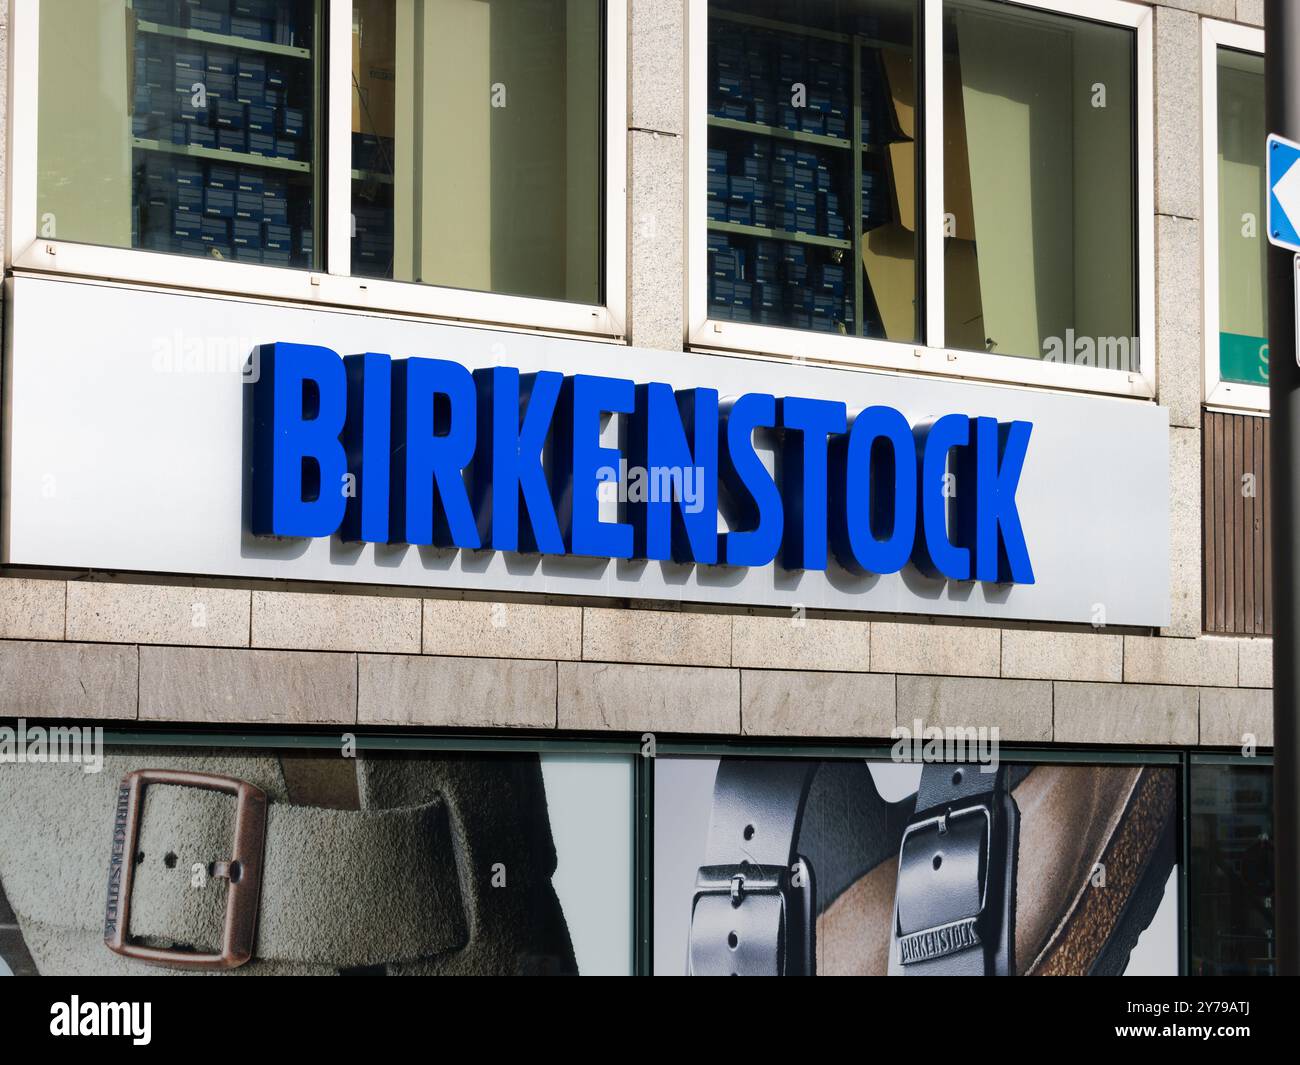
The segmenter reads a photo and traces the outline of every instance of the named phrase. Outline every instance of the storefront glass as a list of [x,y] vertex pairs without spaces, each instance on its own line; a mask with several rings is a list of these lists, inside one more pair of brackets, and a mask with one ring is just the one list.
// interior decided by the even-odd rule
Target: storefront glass
[[1191,770],[1189,893],[1190,915],[1190,972],[1194,975],[1273,975],[1275,965],[1273,895],[1274,858],[1273,851],[1272,769],[1266,765],[1192,763]]
[[593,304],[601,301],[602,135],[602,4],[592,0],[418,0],[356,0],[353,6],[352,219],[352,270],[357,275]]
[[879,0],[847,6],[823,2],[718,0],[710,5],[708,75],[708,176],[709,312],[713,318],[912,342],[918,337],[915,4],[909,0]]
[[1264,118],[1264,60],[1262,56],[1221,48],[1217,52],[1218,116],[1219,375],[1222,380],[1268,386],[1267,293],[1265,270],[1267,244],[1261,228],[1265,223],[1263,149],[1266,134]]
[[40,6],[37,233],[45,238],[284,267],[319,266],[321,162],[316,134],[316,98],[323,71],[314,0],[43,0]]
[[1129,30],[978,0],[944,3],[944,129],[946,340],[950,347],[1126,371],[1138,369],[1135,299],[1134,34]]

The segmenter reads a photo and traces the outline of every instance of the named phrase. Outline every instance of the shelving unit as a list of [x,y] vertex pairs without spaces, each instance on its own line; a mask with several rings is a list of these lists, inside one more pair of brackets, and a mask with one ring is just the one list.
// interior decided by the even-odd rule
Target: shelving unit
[[317,264],[315,234],[320,230],[321,202],[319,192],[320,142],[311,134],[322,81],[312,56],[320,54],[322,26],[319,0],[129,0],[128,25],[132,47],[129,107],[133,164],[132,244],[152,250],[309,268]]
[[158,35],[228,48],[260,52],[267,54],[298,59],[311,59],[311,49],[261,41],[246,37],[216,33],[143,20],[138,20],[136,26],[137,32]]
[[[874,77],[881,100],[889,100],[887,84],[877,53],[881,48],[909,52],[907,46],[883,40],[873,34],[838,32],[713,7],[710,11],[710,113],[708,119],[710,149],[727,149],[730,173],[732,150],[753,156],[752,143],[789,144],[816,154],[819,159],[839,159],[830,164],[832,189],[841,198],[846,184],[853,183],[847,197],[847,237],[805,232],[777,226],[752,225],[711,216],[707,224],[710,233],[800,245],[834,253],[836,263],[852,271],[843,295],[852,305],[843,307],[835,323],[839,330],[854,335],[883,335],[883,327],[864,279],[863,247],[868,227],[892,220],[893,200],[885,186],[890,175],[888,142],[864,137],[863,121],[882,117],[883,103],[877,114],[864,107],[863,92],[867,77]],[[770,47],[775,55],[786,39],[815,41],[840,47],[848,74],[848,99],[843,114],[846,136],[792,128],[782,124],[721,114],[730,98],[722,91],[723,67],[716,63],[717,43],[725,41],[734,55],[737,34],[752,48],[753,32],[774,35]],[[716,314],[753,322],[772,317],[769,312],[760,316],[757,302],[728,314],[714,290],[724,271],[711,270],[710,304]],[[870,171],[877,201],[867,204],[863,187]],[[766,188],[789,199],[786,187],[773,177]],[[802,326],[803,311],[790,311],[788,324]],[[750,112],[773,108],[749,99]],[[811,328],[825,328],[824,315],[814,319]],[[769,284],[742,275],[741,284]],[[774,88],[788,80],[772,76],[768,84]],[[810,69],[817,69],[821,56],[807,59]],[[884,200],[889,199],[890,219],[882,214]],[[895,127],[893,141],[909,140]],[[716,210],[718,197],[712,184],[709,194]],[[795,282],[797,297],[807,301]],[[711,177],[719,177],[711,164]],[[730,194],[727,207],[737,198]],[[733,82],[739,79],[727,68]],[[782,282],[790,286],[783,272]]]
[[192,145],[179,145],[145,138],[133,137],[132,148],[143,151],[161,152],[198,159],[278,169],[299,173],[310,173],[312,165],[308,162],[250,153],[243,153]]
[[788,242],[848,250],[854,246],[851,240],[770,228],[739,223],[711,220],[707,226],[711,231],[758,237]]
[[841,149],[850,149],[854,146],[852,140],[752,122],[709,116],[708,125],[715,128],[726,129],[758,136],[767,136],[791,140],[797,142]]

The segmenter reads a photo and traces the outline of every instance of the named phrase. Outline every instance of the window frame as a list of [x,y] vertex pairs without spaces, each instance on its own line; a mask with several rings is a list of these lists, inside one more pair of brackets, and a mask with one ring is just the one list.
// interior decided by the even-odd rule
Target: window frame
[[[1203,310],[1203,398],[1207,406],[1234,412],[1269,414],[1269,391],[1267,387],[1223,380],[1220,375],[1219,329],[1220,319],[1219,257],[1218,102],[1218,53],[1220,48],[1263,55],[1265,38],[1264,29],[1202,18],[1202,78],[1203,154],[1202,177],[1203,201],[1202,274]],[[1264,239],[1264,220],[1260,218],[1260,240]]]
[[1134,32],[1134,164],[1135,294],[1139,365],[1137,372],[1053,363],[1005,355],[949,349],[944,344],[943,171],[943,122],[923,121],[933,99],[942,101],[943,63],[929,60],[942,54],[942,0],[919,0],[922,16],[915,50],[924,73],[921,150],[924,161],[921,196],[923,213],[922,340],[915,342],[890,341],[709,318],[707,284],[708,0],[688,0],[687,249],[687,348],[724,354],[746,353],[804,362],[812,362],[1150,399],[1156,397],[1155,318],[1153,76],[1153,8],[1124,0],[999,0],[1009,5],[1127,28]]
[[627,331],[626,131],[628,63],[627,38],[628,0],[604,0],[602,152],[603,157],[602,272],[605,303],[596,305],[351,275],[351,184],[352,0],[322,0],[325,63],[320,67],[323,96],[316,134],[325,141],[325,171],[317,192],[326,201],[321,242],[325,250],[324,269],[310,270],[204,259],[132,248],[119,248],[39,237],[37,225],[38,50],[41,0],[13,0],[9,31],[9,91],[10,109],[6,265],[15,271],[117,281],[383,313],[392,312],[466,324],[487,324],[622,341]]

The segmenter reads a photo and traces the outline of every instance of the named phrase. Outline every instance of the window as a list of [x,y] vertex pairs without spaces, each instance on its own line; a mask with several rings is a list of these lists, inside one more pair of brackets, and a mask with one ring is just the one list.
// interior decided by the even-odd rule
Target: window
[[708,210],[709,308],[716,317],[854,336],[915,340],[918,334],[915,126],[914,16],[910,2],[868,5],[851,11],[815,4],[817,21],[790,25],[773,19],[777,5],[730,1],[711,4],[709,28]]
[[1207,760],[1213,756],[1194,756],[1190,768],[1191,803],[1190,818],[1189,902],[1190,914],[1189,972],[1193,975],[1274,975],[1275,963],[1273,897],[1274,860],[1272,839],[1273,809],[1272,768],[1267,764],[1244,764],[1240,761]]
[[600,302],[601,136],[600,96],[587,88],[600,83],[600,5],[559,0],[435,0],[410,5],[389,0],[357,0],[354,4],[353,219],[352,270],[356,274],[594,304]]
[[869,0],[849,7],[820,0],[694,0],[692,18],[707,46],[692,53],[690,324],[695,345],[1151,396],[1153,379],[1141,338],[1151,336],[1150,9],[1120,2],[1010,4],[991,0]]
[[316,150],[314,92],[320,67],[315,4],[308,0],[202,0],[193,4],[164,0],[42,0],[38,96],[39,115],[37,205],[39,237],[278,266],[318,267],[319,158]]
[[1205,228],[1205,395],[1208,403],[1229,408],[1268,410],[1268,368],[1265,203],[1264,177],[1265,99],[1262,31],[1205,20],[1203,26],[1205,135],[1204,194]]
[[953,347],[1128,371],[1136,370],[1132,33],[1128,30],[974,0],[944,4],[944,246],[946,343]]
[[623,333],[626,4],[597,0],[16,0],[14,27],[15,83],[36,87],[14,100],[14,159],[34,161],[11,176],[14,210],[10,255],[16,267],[596,334]]

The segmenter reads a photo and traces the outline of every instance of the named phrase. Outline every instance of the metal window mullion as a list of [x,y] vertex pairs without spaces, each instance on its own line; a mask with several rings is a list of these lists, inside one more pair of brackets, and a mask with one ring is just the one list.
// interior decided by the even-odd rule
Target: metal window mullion
[[920,113],[922,136],[922,212],[918,213],[923,243],[924,281],[923,304],[925,311],[923,341],[928,347],[941,348],[945,346],[944,230],[943,27],[943,0],[923,0],[922,16]]
[[327,46],[325,52],[326,116],[321,126],[327,130],[323,180],[318,183],[318,192],[324,192],[326,203],[326,272],[344,277],[351,273],[351,180],[352,0],[327,0]]
[[11,264],[38,239],[37,145],[39,28],[39,0],[15,0],[11,7],[9,30],[8,97],[10,104],[8,143],[9,175],[6,220],[8,227],[7,263]]

